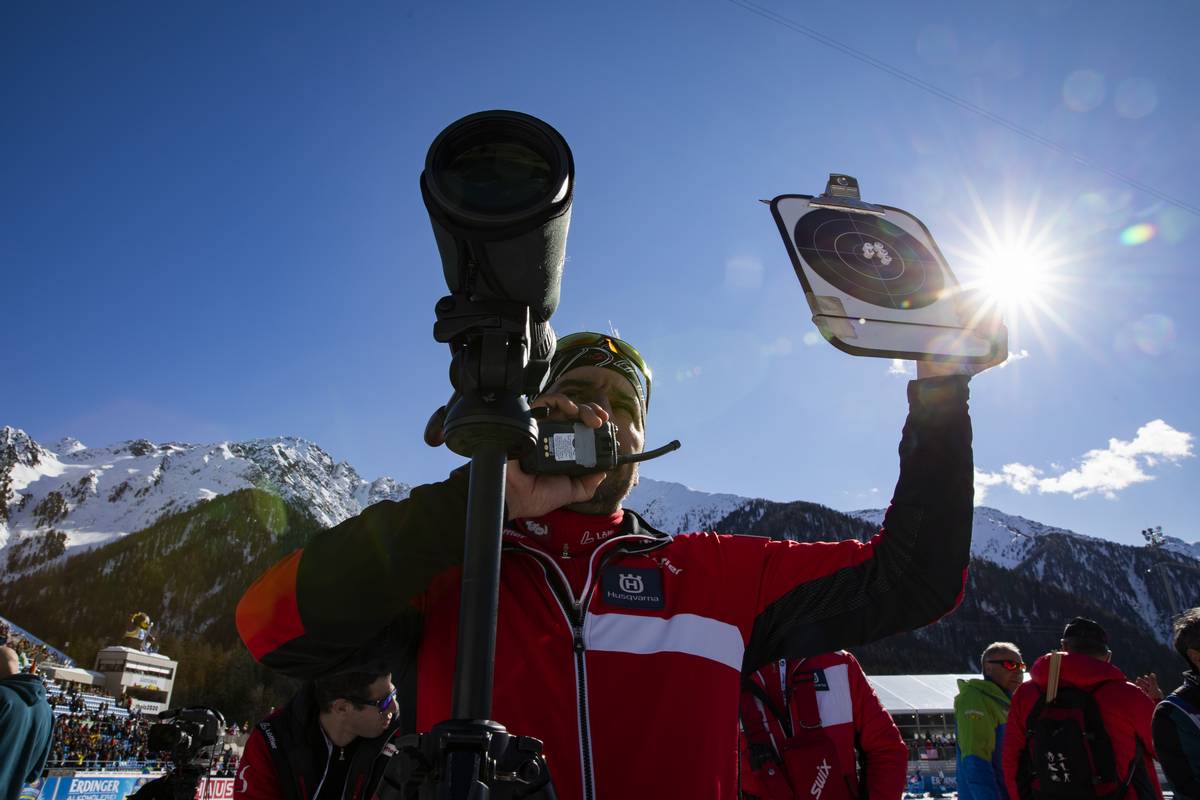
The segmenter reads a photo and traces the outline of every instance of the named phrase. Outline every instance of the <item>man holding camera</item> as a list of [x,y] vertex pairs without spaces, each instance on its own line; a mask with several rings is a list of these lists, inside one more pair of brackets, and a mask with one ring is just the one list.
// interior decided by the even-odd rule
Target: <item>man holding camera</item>
[[[967,374],[979,369],[923,362],[908,389],[910,410],[900,442],[900,477],[881,532],[870,541],[806,543],[704,533],[668,537],[619,505],[638,478],[634,463],[584,477],[527,475],[512,461],[507,470],[506,509],[495,664],[493,717],[515,733],[540,738],[560,798],[737,797],[739,677],[773,661],[833,651],[931,623],[957,606],[971,549],[973,481]],[[362,657],[358,650],[382,633],[398,653],[396,667],[415,670],[415,727],[421,731],[450,716],[468,488],[467,471],[459,469],[443,482],[418,487],[402,502],[381,502],[323,534],[276,565],[249,589],[237,608],[238,631],[256,659],[277,670],[307,678]],[[548,408],[551,419],[576,420],[595,429],[610,420],[617,425],[621,453],[642,452],[650,393],[650,370],[635,348],[612,336],[584,332],[560,339],[538,406]]]

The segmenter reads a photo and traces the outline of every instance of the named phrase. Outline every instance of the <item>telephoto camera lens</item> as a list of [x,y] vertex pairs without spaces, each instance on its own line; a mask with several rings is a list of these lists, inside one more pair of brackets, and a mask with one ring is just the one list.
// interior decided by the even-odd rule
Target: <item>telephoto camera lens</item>
[[517,142],[484,142],[470,146],[451,157],[441,172],[439,181],[447,198],[461,209],[479,214],[503,216],[528,210],[550,196],[554,177],[551,164],[535,150]]
[[513,111],[486,111],[465,117],[448,126],[432,143],[427,155],[423,182],[431,201],[462,225],[508,226],[556,215],[567,209],[555,207],[568,199],[573,178],[572,157],[564,139],[550,126],[534,117]]

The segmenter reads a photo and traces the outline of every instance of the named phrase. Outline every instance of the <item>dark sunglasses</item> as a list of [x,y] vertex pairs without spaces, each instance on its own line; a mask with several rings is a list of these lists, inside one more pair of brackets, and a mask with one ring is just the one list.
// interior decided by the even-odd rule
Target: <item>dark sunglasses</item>
[[557,340],[556,353],[562,353],[572,349],[595,346],[600,346],[624,357],[632,363],[637,368],[644,378],[645,397],[647,409],[649,405],[651,389],[652,371],[640,353],[630,344],[618,338],[609,335],[591,332],[581,332],[568,335]]
[[377,701],[368,699],[345,698],[354,705],[359,707],[374,706],[377,711],[381,714],[385,713],[395,700],[397,696],[397,691],[394,687],[385,697]]
[[989,660],[988,663],[1001,665],[1005,670],[1012,671],[1018,670],[1025,671],[1026,669],[1026,664],[1022,661],[1017,661],[1009,659],[1001,659],[999,660]]

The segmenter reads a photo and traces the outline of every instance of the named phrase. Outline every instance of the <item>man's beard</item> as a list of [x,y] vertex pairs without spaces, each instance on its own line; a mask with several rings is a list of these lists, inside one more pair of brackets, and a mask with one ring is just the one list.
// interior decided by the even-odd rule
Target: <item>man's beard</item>
[[622,502],[628,495],[638,480],[638,463],[623,464],[615,470],[609,472],[590,500],[569,505],[564,508],[578,513],[603,515],[612,514],[619,510]]

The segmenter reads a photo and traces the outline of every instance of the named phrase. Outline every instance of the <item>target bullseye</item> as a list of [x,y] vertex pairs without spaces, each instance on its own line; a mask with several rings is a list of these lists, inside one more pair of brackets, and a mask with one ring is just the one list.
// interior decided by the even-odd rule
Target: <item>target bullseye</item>
[[944,286],[941,268],[935,256],[917,240],[895,225],[883,219],[829,209],[816,209],[800,218],[795,227],[794,237],[799,253],[817,274],[842,291],[869,304],[894,309],[916,309],[926,307],[937,301]]

